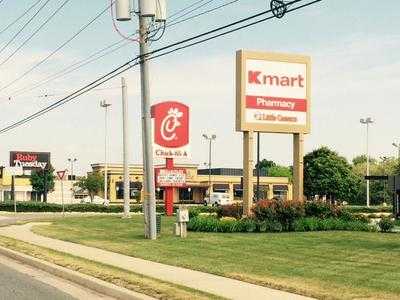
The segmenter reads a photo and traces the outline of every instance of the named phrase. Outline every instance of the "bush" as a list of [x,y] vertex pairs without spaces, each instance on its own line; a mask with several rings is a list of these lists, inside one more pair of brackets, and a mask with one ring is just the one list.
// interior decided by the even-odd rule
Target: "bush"
[[[123,213],[123,205],[112,205],[106,206],[97,204],[87,203],[79,203],[77,204],[65,204],[64,208],[66,212],[87,212],[110,213]],[[25,202],[17,202],[17,212],[62,212],[62,205],[60,204],[37,202],[32,202],[29,201]],[[0,202],[0,211],[5,211],[14,212],[14,203],[8,201],[6,202]],[[130,212],[142,212],[142,204],[134,204],[130,206]],[[164,205],[157,205],[156,209],[158,213],[164,213]]]
[[393,207],[391,206],[369,206],[371,207],[363,206],[347,206],[343,209],[351,213],[383,213],[381,212],[387,213],[391,213],[393,209]]
[[262,200],[257,202],[253,208],[252,211],[256,220],[260,222],[267,221],[272,222],[275,228],[278,221],[284,231],[292,231],[294,221],[299,218],[304,216],[304,206],[302,202],[296,201],[266,200]]
[[381,232],[391,232],[395,225],[395,223],[391,218],[387,217],[382,217],[378,224],[379,228],[380,228]]
[[309,202],[305,203],[305,213],[306,217],[316,217],[321,219],[330,218],[336,218],[351,219],[351,214],[348,214],[350,213],[344,211],[341,206],[335,205],[328,203],[320,201],[311,201],[313,202]]
[[243,208],[242,204],[238,203],[236,203],[229,205],[225,205],[218,207],[217,212],[217,214],[219,218],[224,217],[232,217],[236,219],[238,219],[242,218],[243,212]]
[[314,217],[309,218],[305,218],[299,219],[294,222],[294,227],[295,231],[303,232],[310,231],[325,231],[336,230],[357,231],[376,231],[375,227],[359,221],[346,221],[341,219],[333,218],[322,219]]
[[190,219],[196,217],[200,215],[200,214],[207,213],[213,214],[214,213],[218,213],[219,208],[208,206],[192,206],[194,207],[189,207],[189,217]]

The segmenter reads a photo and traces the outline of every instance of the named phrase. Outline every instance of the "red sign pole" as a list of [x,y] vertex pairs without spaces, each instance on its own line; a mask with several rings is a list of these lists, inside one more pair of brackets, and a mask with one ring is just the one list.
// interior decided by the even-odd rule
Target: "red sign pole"
[[[171,216],[173,215],[173,211],[174,193],[174,188],[172,187],[165,187],[165,211],[167,216]],[[171,170],[174,168],[173,158],[166,158],[166,169]]]

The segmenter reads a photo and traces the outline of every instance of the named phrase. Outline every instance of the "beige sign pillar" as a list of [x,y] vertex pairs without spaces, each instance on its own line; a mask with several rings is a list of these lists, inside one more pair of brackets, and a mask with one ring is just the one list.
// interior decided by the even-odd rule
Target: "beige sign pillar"
[[253,138],[254,136],[253,131],[244,131],[243,134],[243,216],[249,216],[251,212],[251,208],[253,203]]
[[294,133],[293,136],[293,200],[304,201],[303,180],[304,154],[303,150],[304,138],[304,134],[300,133]]

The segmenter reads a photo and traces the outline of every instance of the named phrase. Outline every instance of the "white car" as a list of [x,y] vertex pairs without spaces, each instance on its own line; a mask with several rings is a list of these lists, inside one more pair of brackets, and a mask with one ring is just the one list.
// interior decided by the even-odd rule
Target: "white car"
[[107,203],[105,203],[104,199],[98,196],[94,196],[93,201],[92,203],[90,196],[88,196],[84,198],[80,201],[83,203],[89,203],[96,204],[107,205]]
[[228,205],[233,203],[233,200],[228,193],[223,193],[213,192],[215,193],[211,193],[210,197],[207,197],[203,200],[205,201],[205,205],[217,206],[224,205]]

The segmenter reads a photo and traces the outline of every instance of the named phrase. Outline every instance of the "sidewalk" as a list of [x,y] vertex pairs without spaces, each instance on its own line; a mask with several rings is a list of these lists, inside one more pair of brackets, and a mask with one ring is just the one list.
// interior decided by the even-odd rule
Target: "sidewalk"
[[251,300],[261,299],[304,300],[309,298],[240,281],[197,271],[162,264],[132,257],[112,252],[77,244],[44,237],[33,233],[30,229],[35,225],[47,223],[29,223],[31,224],[9,226],[0,228],[0,235],[9,237],[33,244],[87,259],[97,262],[113,266],[147,276],[180,285],[203,291],[219,296],[231,299],[242,299]]

